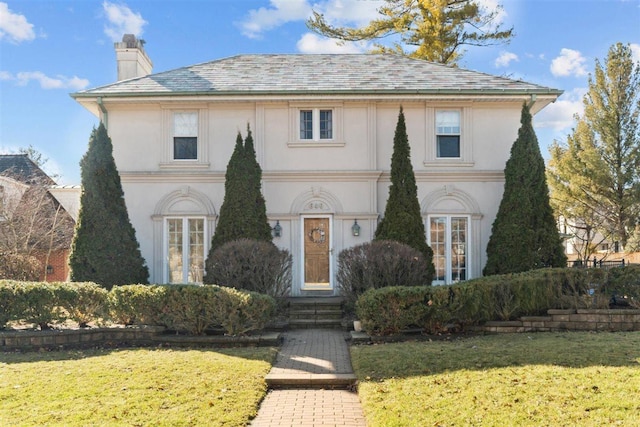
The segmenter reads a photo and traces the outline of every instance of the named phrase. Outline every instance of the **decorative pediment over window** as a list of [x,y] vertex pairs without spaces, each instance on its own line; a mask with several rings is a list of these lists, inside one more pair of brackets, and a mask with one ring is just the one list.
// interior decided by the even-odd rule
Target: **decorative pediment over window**
[[452,184],[447,184],[440,189],[429,193],[423,200],[421,204],[421,211],[426,214],[443,213],[463,213],[472,215],[482,217],[481,211],[477,202],[472,196],[456,188]]
[[206,195],[188,186],[185,186],[180,189],[168,194],[157,203],[153,216],[184,215],[198,215],[215,216],[216,212],[213,205]]

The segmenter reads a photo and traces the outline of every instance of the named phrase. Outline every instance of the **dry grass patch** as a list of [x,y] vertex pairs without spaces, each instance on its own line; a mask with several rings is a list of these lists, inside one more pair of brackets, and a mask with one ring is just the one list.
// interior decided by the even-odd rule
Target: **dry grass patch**
[[359,392],[369,426],[503,426],[507,425],[530,426],[551,425],[555,426],[638,425],[640,406],[640,332],[627,333],[561,333],[509,334],[433,342],[416,342],[352,347],[353,365],[360,382]]
[[47,425],[82,426],[91,425],[130,426],[187,426],[194,425],[243,426],[256,415],[259,403],[266,393],[265,377],[276,354],[275,348],[239,348],[214,350],[192,349],[150,349],[86,350],[44,353],[0,354],[0,425]]

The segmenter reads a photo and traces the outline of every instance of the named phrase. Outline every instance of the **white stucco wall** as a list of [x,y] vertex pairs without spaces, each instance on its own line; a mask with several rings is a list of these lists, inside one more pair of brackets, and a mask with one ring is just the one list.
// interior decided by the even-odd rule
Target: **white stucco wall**
[[[213,234],[216,218],[224,197],[224,171],[232,153],[238,130],[245,138],[247,122],[253,131],[257,155],[263,169],[263,192],[271,225],[278,220],[283,229],[282,237],[273,241],[294,254],[294,279],[299,287],[301,279],[301,219],[306,215],[328,215],[333,219],[333,266],[339,250],[371,240],[374,234],[378,218],[383,215],[388,193],[390,165],[399,106],[403,105],[420,201],[426,225],[428,214],[468,214],[473,228],[470,232],[471,277],[479,276],[486,259],[485,250],[503,190],[503,170],[519,127],[521,102],[427,101],[322,100],[321,106],[334,106],[335,140],[318,142],[297,141],[296,124],[298,108],[317,105],[311,98],[303,102],[295,101],[194,102],[120,103],[111,100],[108,105],[109,133],[114,146],[114,157],[122,178],[129,214],[151,273],[151,282],[163,282],[163,215],[207,215],[208,241]],[[462,140],[470,144],[464,162],[441,162],[433,158],[433,114],[439,109],[460,108],[464,113]],[[175,162],[170,159],[172,111],[199,111],[200,159],[196,162]],[[172,194],[190,201],[192,197],[207,199],[208,209],[192,205],[192,212],[160,212],[161,208]],[[351,227],[356,219],[361,227],[361,236],[352,236]]]

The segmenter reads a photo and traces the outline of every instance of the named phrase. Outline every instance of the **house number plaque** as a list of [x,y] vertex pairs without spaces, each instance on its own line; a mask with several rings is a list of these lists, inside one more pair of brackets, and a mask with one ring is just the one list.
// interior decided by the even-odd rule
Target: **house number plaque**
[[323,202],[320,202],[317,201],[313,202],[309,202],[307,206],[307,209],[310,210],[324,210],[325,208],[325,206]]

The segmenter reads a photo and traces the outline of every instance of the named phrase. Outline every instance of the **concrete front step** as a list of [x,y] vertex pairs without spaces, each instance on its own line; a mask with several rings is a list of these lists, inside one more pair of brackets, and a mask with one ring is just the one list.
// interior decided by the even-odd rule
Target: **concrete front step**
[[292,329],[304,329],[317,328],[338,329],[342,329],[342,319],[289,319],[289,327]]
[[274,389],[297,389],[301,388],[322,389],[350,389],[356,384],[356,376],[353,374],[322,374],[300,373],[295,373],[275,374],[269,373],[266,377],[266,381],[269,388]]
[[342,311],[334,311],[336,310],[328,311],[299,311],[290,311],[289,315],[290,319],[338,319],[342,319],[343,315]]
[[294,329],[323,328],[338,329],[342,329],[342,319],[343,317],[342,304],[343,299],[338,297],[326,298],[293,297],[289,299],[289,328]]

